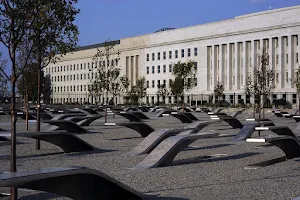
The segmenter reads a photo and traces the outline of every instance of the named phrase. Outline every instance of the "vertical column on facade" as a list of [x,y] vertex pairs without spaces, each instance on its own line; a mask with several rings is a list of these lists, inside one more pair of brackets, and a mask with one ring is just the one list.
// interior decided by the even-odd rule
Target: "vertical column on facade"
[[223,65],[224,61],[224,46],[221,44],[219,47],[219,78],[220,84],[221,82],[224,86],[224,63]]
[[[274,74],[275,78],[274,76],[273,85],[277,84],[276,83],[276,75],[275,68],[276,64],[275,55],[275,42],[272,38],[268,38],[269,45],[268,49],[268,53],[267,51],[269,58],[269,66],[271,70],[273,70]],[[272,94],[271,96],[271,100],[273,100]]]
[[295,58],[294,54],[295,56],[294,48],[295,50],[294,46],[295,48],[294,37],[291,35],[289,35],[288,38],[288,51],[287,49],[288,57],[288,68],[289,82],[288,87],[290,88],[294,88],[294,71],[295,62]]
[[131,65],[130,66],[131,70],[131,74],[132,86],[135,86],[136,85],[135,76],[135,70],[136,72],[135,65],[135,59],[134,58],[136,57],[132,56],[131,57]]
[[211,73],[211,80],[210,85],[211,83],[210,89],[213,90],[214,90],[215,83],[215,79],[216,69],[215,71],[216,62],[215,57],[216,59],[215,53],[216,55],[216,47],[214,44],[212,47],[212,54],[211,58],[212,60],[211,65],[212,63],[211,70],[212,68]]
[[255,42],[253,39],[251,42],[251,48],[250,52],[251,56],[250,64],[251,62],[250,68],[251,66],[251,72],[253,75],[254,69],[256,66],[256,58],[255,60],[256,55],[256,51],[255,46],[256,48]]
[[279,73],[278,77],[279,77],[278,83],[278,87],[280,88],[284,88],[284,47],[283,43],[284,41],[282,37],[280,37],[282,36],[278,37],[278,75]]
[[210,82],[211,66],[211,53],[210,51],[212,47],[206,47],[207,49],[207,91],[210,91]]
[[139,55],[136,55],[135,66],[135,80],[137,81],[138,80],[139,68]]
[[235,67],[235,86],[234,88],[238,90],[240,89],[240,46],[238,42],[237,42],[233,45],[235,45],[235,65],[234,63]]
[[226,62],[227,68],[227,85],[226,83],[227,87],[227,90],[231,90],[231,66],[232,68],[231,63],[231,54],[232,54],[231,52],[230,43],[228,43],[226,49],[227,47],[227,64]]
[[244,84],[245,86],[248,75],[248,55],[247,42],[245,41],[242,43],[243,47],[243,54],[242,58],[243,62],[241,67],[242,69],[242,75],[244,75],[240,78],[242,79],[241,82],[243,86]]

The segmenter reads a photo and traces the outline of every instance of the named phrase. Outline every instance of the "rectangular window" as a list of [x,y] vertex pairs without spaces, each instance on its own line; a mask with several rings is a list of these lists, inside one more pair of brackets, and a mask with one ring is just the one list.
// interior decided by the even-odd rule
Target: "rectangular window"
[[166,80],[163,80],[163,84],[166,88]]
[[287,84],[289,80],[288,76],[288,72],[286,72],[286,82]]
[[166,57],[166,52],[163,52],[163,58],[165,61]]
[[279,81],[279,75],[280,74],[276,73],[276,83],[280,82]]
[[147,61],[149,61],[149,54],[147,54]]
[[152,88],[155,88],[155,80],[152,80]]
[[156,67],[152,66],[152,74],[156,73],[155,72],[155,68]]
[[280,63],[279,62],[279,57],[277,53],[276,58],[276,64]]
[[296,63],[298,63],[298,53],[296,53]]
[[194,56],[197,56],[198,54],[198,49],[196,48],[194,48]]
[[192,49],[188,48],[188,57],[192,56],[191,55],[191,50]]
[[157,60],[160,60],[160,52],[158,52],[157,55]]
[[155,59],[155,53],[152,53],[152,61],[156,60]]
[[147,84],[147,88],[149,88],[149,81],[147,81],[146,84]]
[[166,65],[163,65],[163,73],[166,73]]
[[197,86],[197,78],[194,78],[194,86]]
[[286,63],[288,63],[288,54],[286,54]]
[[160,85],[160,81],[159,79],[157,84],[158,88],[159,88],[161,84]]
[[178,50],[175,50],[175,58],[178,58]]
[[169,72],[172,72],[172,64],[169,64]]
[[275,41],[276,48],[278,48],[278,38],[276,38]]
[[184,55],[184,49],[181,49],[181,56],[183,59]]
[[149,74],[149,67],[147,65],[147,74]]
[[172,51],[169,51],[169,59],[172,59]]
[[157,69],[157,73],[160,73],[160,66],[158,64]]

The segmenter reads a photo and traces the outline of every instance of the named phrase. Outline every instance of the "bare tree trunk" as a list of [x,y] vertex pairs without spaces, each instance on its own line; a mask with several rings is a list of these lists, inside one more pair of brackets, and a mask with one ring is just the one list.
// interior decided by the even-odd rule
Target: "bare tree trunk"
[[29,118],[28,115],[28,91],[26,88],[24,103],[25,103],[24,107],[25,107],[26,123],[26,130],[29,130],[29,126],[28,119]]
[[[40,110],[41,104],[40,106],[41,86],[41,76],[42,60],[42,55],[41,51],[39,51],[37,67],[38,74],[38,78],[37,93],[37,105],[36,107],[37,111],[36,128],[36,132],[40,132]],[[40,150],[40,140],[37,139],[36,142],[36,150]]]
[[105,102],[106,102],[105,105],[105,123],[107,123],[107,111],[108,97],[108,90],[106,90],[106,95],[105,99],[106,97]]
[[[11,157],[10,170],[11,172],[15,172],[17,171],[16,158],[16,122],[17,120],[15,114],[16,114],[15,109],[16,102],[15,97],[16,96],[15,91],[16,83],[15,64],[15,49],[13,45],[12,50],[13,48],[12,55],[12,78],[11,88],[12,86],[11,98]],[[11,200],[17,200],[17,196],[18,196],[17,192],[17,188],[11,188]]]

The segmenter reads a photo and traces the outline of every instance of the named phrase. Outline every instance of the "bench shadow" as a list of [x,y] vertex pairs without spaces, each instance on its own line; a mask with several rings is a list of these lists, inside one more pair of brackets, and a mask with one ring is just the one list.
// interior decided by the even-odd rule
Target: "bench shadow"
[[[28,195],[23,197],[20,197],[19,200],[42,200],[40,199],[47,200],[52,200],[58,198],[63,196],[61,196],[56,194],[44,192],[40,192],[42,193]],[[143,195],[143,199],[146,200],[188,200],[187,198],[171,197],[160,197],[152,195]]]
[[141,136],[137,137],[139,136],[135,136],[133,137],[119,138],[114,138],[109,140],[115,141],[124,140],[132,139],[143,138]]
[[214,145],[202,147],[196,147],[190,146],[184,149],[184,151],[198,150],[211,149],[224,147],[234,145],[232,144],[216,144],[218,145]]
[[94,154],[99,154],[103,153],[114,152],[118,150],[101,149],[94,149],[96,150],[88,151],[78,152],[66,153],[65,156],[70,157],[76,156],[80,156]]
[[235,160],[252,156],[257,155],[262,153],[252,152],[248,152],[250,153],[245,153],[229,156],[220,157],[208,156],[200,156],[192,158],[185,159],[173,161],[172,165],[180,165],[189,164],[204,163],[215,162],[222,161]]

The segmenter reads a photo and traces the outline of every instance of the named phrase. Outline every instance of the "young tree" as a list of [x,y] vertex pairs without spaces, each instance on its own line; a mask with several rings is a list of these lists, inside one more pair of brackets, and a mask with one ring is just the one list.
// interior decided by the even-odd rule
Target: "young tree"
[[158,85],[158,89],[156,93],[158,96],[158,97],[162,97],[163,101],[164,103],[165,101],[165,99],[167,95],[168,97],[169,93],[168,89],[165,84],[160,84],[162,85]]
[[[34,56],[38,65],[38,85],[37,112],[37,116],[36,131],[39,132],[40,130],[40,106],[42,88],[41,81],[42,77],[41,75],[42,69],[46,67],[51,63],[55,63],[68,52],[75,50],[78,39],[78,34],[79,34],[77,25],[74,24],[76,15],[79,13],[79,9],[75,8],[75,4],[77,3],[77,0],[71,0],[67,1],[61,0],[54,0],[50,1],[46,0],[36,0],[34,5],[32,5],[35,15],[39,16],[35,23],[31,26],[32,38],[34,45],[35,49]],[[36,145],[36,149],[40,149],[40,143],[37,139]]]
[[145,77],[143,77],[139,78],[136,82],[135,91],[137,93],[139,104],[142,105],[142,101],[145,96],[146,96],[147,86]]
[[119,57],[120,53],[115,51],[115,47],[116,43],[117,42],[109,40],[104,43],[104,45],[103,50],[98,48],[97,49],[97,53],[94,55],[93,60],[98,63],[99,63],[97,72],[93,84],[98,91],[105,94],[105,124],[107,121],[107,106],[109,102],[109,94],[113,95],[114,92],[117,85],[118,84],[120,84],[120,68],[118,67]]
[[221,98],[222,96],[223,98],[225,87],[224,89],[224,85],[220,82],[218,81],[214,89],[214,94],[217,98],[218,96],[218,103],[220,102]]
[[[31,28],[39,16],[34,15],[34,9],[31,7],[35,4],[35,0],[26,0],[22,1],[8,0],[0,0],[0,42],[7,48],[9,56],[11,63],[11,74],[6,74],[5,71],[0,69],[2,72],[11,83],[11,162],[10,171],[15,172],[16,170],[16,133],[15,100],[16,95],[15,91],[16,87],[16,82],[21,73],[23,69],[17,67],[16,59],[21,50],[20,48],[26,37],[29,32],[30,26]],[[11,188],[11,199],[17,199],[17,191],[15,188]]]
[[250,94],[254,95],[258,102],[259,117],[259,121],[261,120],[261,116],[263,113],[263,119],[265,116],[264,109],[264,105],[267,98],[272,92],[275,88],[274,79],[275,75],[273,70],[270,68],[269,63],[269,56],[265,49],[265,47],[262,51],[261,55],[259,57],[259,63],[256,67],[255,65],[254,67],[252,79],[248,76],[247,84],[245,88],[247,93]]
[[19,80],[18,79],[17,87],[20,94],[21,92],[23,97],[24,103],[25,112],[26,118],[26,129],[27,131],[29,127],[28,118],[28,110],[29,104],[28,106],[29,101],[35,101],[37,98],[37,67],[36,63],[33,63],[32,66],[28,66],[23,72]]
[[181,95],[183,98],[182,97],[183,102],[183,106],[184,106],[184,96],[185,92],[187,92],[195,86],[194,83],[195,74],[196,70],[195,62],[191,61],[186,62],[182,62],[178,61],[178,62],[174,64],[172,73],[175,78],[174,81],[171,81],[170,84],[172,94],[177,96],[178,99],[178,95]]
[[299,66],[296,72],[294,81],[294,85],[295,85],[298,98],[298,112],[300,112],[300,66]]

